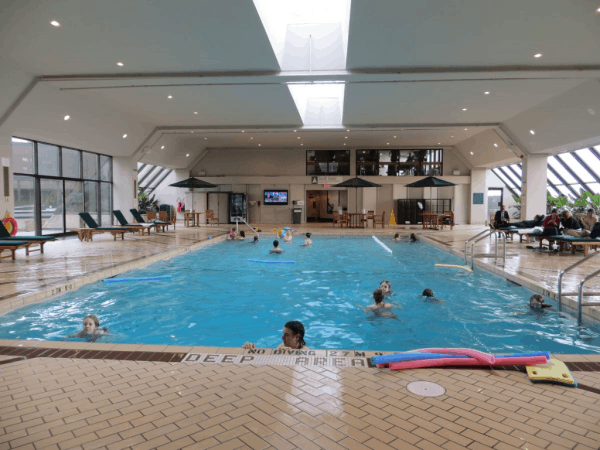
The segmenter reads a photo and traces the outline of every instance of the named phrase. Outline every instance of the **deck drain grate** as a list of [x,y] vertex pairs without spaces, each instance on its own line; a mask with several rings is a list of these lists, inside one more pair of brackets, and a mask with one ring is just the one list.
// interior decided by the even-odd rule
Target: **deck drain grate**
[[442,386],[436,383],[424,381],[416,381],[408,384],[407,389],[413,394],[425,397],[437,397],[445,394],[445,388]]

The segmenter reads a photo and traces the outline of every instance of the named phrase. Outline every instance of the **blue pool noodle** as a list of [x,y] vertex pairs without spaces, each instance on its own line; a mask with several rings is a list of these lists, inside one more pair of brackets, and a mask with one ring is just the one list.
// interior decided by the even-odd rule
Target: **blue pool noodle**
[[102,281],[109,283],[121,282],[138,281],[158,280],[167,279],[171,279],[172,277],[171,275],[168,275],[164,276],[149,277],[135,278],[113,278],[105,279]]
[[[417,352],[407,353],[376,356],[371,358],[372,363],[376,365],[423,359],[461,358],[471,358],[466,355],[457,355],[433,353]],[[521,357],[544,356],[549,360],[551,355],[547,352],[532,352],[528,353],[500,355],[495,355],[496,358],[513,357]]]
[[293,261],[272,261],[258,260],[248,259],[248,261],[253,262],[262,263],[266,263],[285,264],[294,264],[297,262]]

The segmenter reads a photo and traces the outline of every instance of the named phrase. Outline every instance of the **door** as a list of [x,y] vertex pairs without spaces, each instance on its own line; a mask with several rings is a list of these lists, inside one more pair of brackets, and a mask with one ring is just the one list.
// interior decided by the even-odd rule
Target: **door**
[[490,218],[495,215],[496,211],[498,211],[503,203],[503,188],[488,188],[488,213],[487,217]]

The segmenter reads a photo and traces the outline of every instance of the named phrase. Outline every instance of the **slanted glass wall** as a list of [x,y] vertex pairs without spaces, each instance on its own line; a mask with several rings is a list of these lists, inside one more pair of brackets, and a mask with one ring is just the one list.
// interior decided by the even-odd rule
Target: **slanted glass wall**
[[15,216],[18,226],[17,235],[59,235],[84,226],[79,216],[79,212],[88,212],[101,225],[108,226],[112,224],[112,157],[14,137],[12,140],[15,207]]

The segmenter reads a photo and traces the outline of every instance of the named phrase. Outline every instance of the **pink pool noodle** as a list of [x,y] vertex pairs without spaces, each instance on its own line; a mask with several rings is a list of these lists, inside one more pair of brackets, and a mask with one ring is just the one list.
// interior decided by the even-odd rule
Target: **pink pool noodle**
[[[543,364],[547,363],[547,358],[544,356],[535,356],[531,357],[521,357],[495,358],[495,362],[492,364],[482,363],[474,359],[457,358],[435,359],[428,359],[408,361],[397,363],[390,363],[389,366],[390,369],[398,370],[420,368],[426,368],[448,366],[488,366],[517,365],[530,365]],[[441,353],[438,348],[436,352]]]
[[484,365],[494,365],[495,361],[495,357],[491,355],[478,351],[470,349],[460,348],[431,348],[429,349],[424,349],[412,350],[415,352],[436,353],[456,355],[469,356],[473,358],[479,362]]

